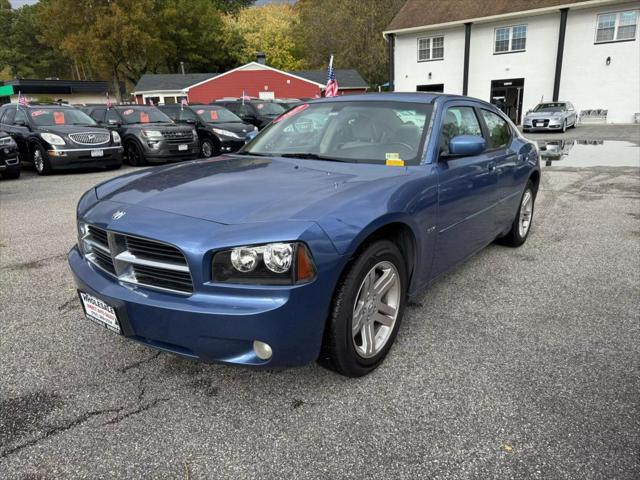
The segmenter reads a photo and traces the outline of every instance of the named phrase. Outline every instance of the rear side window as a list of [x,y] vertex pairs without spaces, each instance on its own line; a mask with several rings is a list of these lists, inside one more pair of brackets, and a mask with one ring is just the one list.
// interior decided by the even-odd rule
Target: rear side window
[[90,115],[92,118],[98,122],[104,122],[105,112],[106,110],[102,108],[98,108],[93,110]]
[[7,108],[4,113],[0,122],[7,125],[11,125],[13,122],[14,117],[15,113],[15,108]]
[[111,124],[116,124],[120,122],[121,122],[121,120],[117,112],[113,109],[108,109],[106,112],[106,121]]
[[506,147],[511,138],[511,130],[508,123],[499,116],[492,112],[483,109],[481,110],[482,116],[486,125],[488,133],[487,143],[489,149],[493,149]]
[[482,132],[480,124],[473,108],[465,106],[451,107],[447,110],[442,127],[440,138],[440,147],[441,153],[447,154],[450,140],[460,135],[467,135],[482,136]]
[[15,115],[13,122],[13,124],[16,124],[16,122],[20,121],[28,125],[28,119],[26,114],[22,110],[18,110]]

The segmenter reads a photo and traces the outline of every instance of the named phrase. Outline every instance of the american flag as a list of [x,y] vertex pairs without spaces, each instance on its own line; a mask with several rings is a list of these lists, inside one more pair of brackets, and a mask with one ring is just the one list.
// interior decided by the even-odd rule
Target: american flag
[[155,105],[154,102],[150,97],[148,100],[148,105],[153,106]]
[[185,106],[188,106],[188,102],[186,98],[182,98],[181,101],[181,110],[183,110]]
[[20,90],[18,93],[18,98],[17,105],[24,106],[28,106],[29,104],[28,99],[24,96],[22,96]]
[[107,109],[110,109],[112,106],[112,101],[110,100],[110,96],[108,92],[106,94],[106,105]]
[[338,83],[337,83],[335,71],[333,67],[333,55],[331,55],[328,70],[327,84],[325,90],[325,97],[330,97],[337,96],[338,92]]

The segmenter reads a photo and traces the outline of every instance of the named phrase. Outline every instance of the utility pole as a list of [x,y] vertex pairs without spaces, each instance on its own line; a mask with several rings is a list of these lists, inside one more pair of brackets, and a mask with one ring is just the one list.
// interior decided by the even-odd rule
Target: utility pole
[[183,75],[185,75],[184,61],[180,61],[180,66],[182,74]]

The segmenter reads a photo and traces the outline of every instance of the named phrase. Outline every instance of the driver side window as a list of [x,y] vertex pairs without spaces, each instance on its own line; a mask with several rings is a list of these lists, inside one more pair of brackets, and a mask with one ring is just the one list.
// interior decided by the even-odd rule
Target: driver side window
[[464,106],[458,107],[451,107],[447,109],[442,127],[439,141],[440,153],[445,154],[449,153],[449,143],[455,136],[466,135],[482,136],[482,131],[477,117],[475,111],[472,107]]

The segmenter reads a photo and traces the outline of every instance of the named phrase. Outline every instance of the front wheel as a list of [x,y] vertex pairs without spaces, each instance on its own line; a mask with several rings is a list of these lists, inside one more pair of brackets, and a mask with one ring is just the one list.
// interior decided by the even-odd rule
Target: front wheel
[[36,170],[39,175],[49,175],[51,172],[51,167],[48,155],[40,145],[34,145],[32,153],[32,160]]
[[126,147],[126,153],[127,159],[129,164],[133,166],[141,166],[145,164],[144,156],[142,150],[138,144],[134,141],[130,141]]
[[506,235],[498,239],[499,242],[505,245],[513,247],[520,247],[526,240],[530,231],[533,219],[535,200],[535,189],[532,182],[528,181],[527,185],[521,199],[519,208],[510,230]]
[[365,375],[381,364],[395,340],[402,318],[405,304],[407,277],[405,261],[396,244],[387,240],[381,240],[372,244],[357,258],[336,290],[331,314],[326,329],[322,352],[318,361],[323,365],[349,377],[357,377]]
[[202,140],[200,148],[201,152],[201,156],[204,158],[209,158],[217,155],[218,153],[216,148],[212,140],[208,138]]

